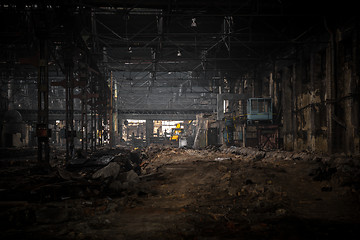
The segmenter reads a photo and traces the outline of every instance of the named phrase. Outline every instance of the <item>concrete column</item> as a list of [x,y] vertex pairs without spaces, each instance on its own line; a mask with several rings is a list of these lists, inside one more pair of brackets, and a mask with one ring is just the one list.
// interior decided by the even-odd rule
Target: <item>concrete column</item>
[[281,72],[280,74],[277,65],[274,66],[274,67],[273,82],[273,113],[274,111],[277,115],[276,114],[275,119],[278,119],[278,122],[280,119],[278,118],[280,113],[282,112],[278,112],[281,110],[281,101],[280,96],[282,95],[281,86]]
[[153,131],[154,127],[153,120],[146,120],[146,138],[148,146],[150,143],[150,137],[154,136],[153,135]]
[[303,92],[302,91],[302,87],[303,69],[304,69],[303,64],[303,57],[301,52],[300,55],[300,60],[296,65],[295,63],[293,72],[292,93],[292,102],[293,100],[292,110],[295,114],[292,114],[293,118],[293,126],[292,124],[293,130],[293,134],[294,150],[302,150],[301,147],[302,147],[299,141],[298,140],[299,122],[299,114],[298,108],[299,104],[298,103],[298,99],[299,93]]
[[109,131],[110,129],[109,135],[110,139],[109,140],[110,148],[112,148],[116,146],[116,139],[115,135],[116,137],[115,130],[115,125],[117,122],[117,114],[113,113],[111,115],[110,113],[109,120],[110,124],[111,122],[110,127]]
[[[49,133],[49,85],[48,62],[48,44],[46,39],[40,39],[39,50],[39,54],[40,60],[39,60],[37,85],[38,89],[38,107],[37,126],[36,130],[38,143],[38,162],[41,167],[47,168],[49,167],[50,153],[49,137],[51,137]],[[10,102],[12,99],[9,99]]]
[[[312,151],[316,151],[316,132],[315,119],[316,111],[315,106],[311,106],[310,109],[310,124],[309,128],[310,132],[308,134],[308,146]],[[318,62],[317,60],[316,62],[316,58],[315,54],[311,54],[310,59],[310,93],[311,91],[310,99],[310,103],[315,103],[317,102],[315,94],[316,89],[315,88],[315,81],[317,80],[315,75],[316,73],[316,69]]]
[[326,118],[326,112],[324,109],[325,90],[324,87],[324,73],[321,64],[323,60],[324,56],[323,50],[314,54],[311,59],[311,66],[310,64],[311,72],[311,98],[309,102],[317,105],[312,106],[310,114],[310,139],[311,149],[314,151],[323,153],[327,152],[327,142],[325,134],[323,133],[323,129],[326,125],[323,120]]
[[219,93],[217,95],[217,120],[222,120],[224,117],[224,105],[223,101],[224,101],[222,94],[222,89],[220,85],[219,87]]
[[242,129],[242,146],[245,147],[246,147],[246,124],[243,124]]
[[282,85],[282,95],[283,117],[283,145],[285,149],[290,151],[294,149],[293,140],[294,136],[293,135],[293,131],[292,107],[293,109],[292,100],[292,84],[291,80],[292,76],[290,75],[291,71],[288,67],[283,68],[282,80],[283,84]]
[[[360,154],[360,97],[358,94],[357,97],[353,97],[351,101],[352,106],[351,104],[352,113],[351,118],[352,128],[353,144],[354,142],[353,154],[358,155]],[[360,48],[358,47],[360,40],[358,36],[358,31],[354,31],[353,42],[353,47],[352,76],[351,89],[351,93],[353,93],[354,89],[360,89],[360,81],[358,65],[360,60],[358,57],[360,53]]]
[[275,103],[274,100],[274,77],[276,73],[275,72],[271,72],[269,78],[269,96],[273,99],[273,103]]
[[113,73],[111,70],[110,75],[110,92],[111,92],[110,96],[110,100],[109,119],[109,129],[110,133],[109,135],[110,139],[109,144],[110,142],[110,148],[111,148],[115,147],[116,143],[115,138],[115,126],[114,122],[116,122],[116,119],[114,119],[114,97],[114,84],[113,77]]
[[14,86],[14,75],[13,70],[12,68],[10,75],[9,75],[7,92],[8,98],[8,109],[10,110],[14,109],[14,98],[13,94]]
[[336,69],[335,71],[335,35],[331,34],[330,44],[328,50],[327,48],[326,71],[326,99],[327,121],[327,139],[328,153],[331,154],[333,153],[333,144],[334,126],[333,122],[332,117],[334,113],[334,105],[333,103],[335,95],[335,91],[334,86]]
[[117,133],[118,131],[118,136],[120,140],[120,142],[123,137],[123,120],[120,115],[119,117],[118,115],[118,129]]
[[352,40],[352,46],[353,50],[352,55],[352,61],[344,63],[345,67],[344,68],[345,91],[344,96],[352,96],[345,100],[345,122],[346,126],[345,139],[345,146],[347,154],[359,154],[359,134],[357,134],[359,127],[359,96],[356,96],[356,89],[359,89],[359,78],[357,74],[357,67],[358,61],[357,57],[359,53],[357,45],[358,45],[357,38],[357,34],[354,32]]

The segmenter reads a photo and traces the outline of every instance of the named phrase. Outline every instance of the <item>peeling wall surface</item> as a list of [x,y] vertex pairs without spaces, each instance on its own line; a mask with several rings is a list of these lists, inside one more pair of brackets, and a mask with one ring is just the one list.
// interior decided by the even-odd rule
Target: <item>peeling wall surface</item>
[[[358,71],[359,61],[358,57],[360,40],[358,36],[358,31],[355,27],[344,31],[338,29],[328,44],[321,47],[304,47],[296,51],[297,60],[277,67],[280,76],[269,84],[276,84],[276,80],[282,83],[281,89],[282,127],[283,145],[285,150],[293,150],[300,151],[305,150],[322,153],[344,153],[350,155],[359,153],[359,75]],[[270,89],[276,88],[273,85]],[[271,71],[270,76],[274,75]]]
[[[275,60],[269,63],[256,66],[253,70],[234,80],[233,87],[228,81],[222,84],[223,93],[228,93],[232,91],[236,94],[248,97],[271,98],[273,105],[273,123],[280,126],[279,144],[284,150],[293,151],[306,151],[329,154],[336,153],[343,153],[349,155],[358,155],[360,143],[359,116],[359,68],[360,60],[358,60],[360,40],[357,25],[353,25],[345,27],[329,29],[328,33],[318,38],[322,41],[311,43],[306,41],[290,51],[284,60]],[[242,100],[229,101],[229,109],[220,109],[233,117],[246,118],[246,101]],[[247,142],[246,146],[250,146],[252,125],[246,127],[247,133]],[[283,59],[280,55],[278,59]]]
[[[349,155],[358,155],[360,143],[359,116],[359,71],[360,61],[358,57],[360,41],[358,28],[355,24],[345,27],[328,29],[328,33],[320,37],[321,42],[307,43],[302,44],[288,52],[286,58],[281,57],[266,65],[257,66],[253,74],[249,73],[243,81],[244,86],[248,86],[247,90],[252,97],[272,97],[274,113],[274,122],[280,126],[280,134],[281,144],[284,149],[290,151],[307,151],[330,154],[335,153],[343,153]],[[242,115],[239,110],[238,115]]]

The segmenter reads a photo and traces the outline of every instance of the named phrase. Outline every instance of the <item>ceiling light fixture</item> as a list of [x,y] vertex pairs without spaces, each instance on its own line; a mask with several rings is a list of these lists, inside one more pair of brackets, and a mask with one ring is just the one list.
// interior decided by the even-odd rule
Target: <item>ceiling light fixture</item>
[[182,51],[178,50],[177,55],[178,57],[182,56],[181,52]]
[[192,18],[191,28],[192,27],[197,27],[196,18]]

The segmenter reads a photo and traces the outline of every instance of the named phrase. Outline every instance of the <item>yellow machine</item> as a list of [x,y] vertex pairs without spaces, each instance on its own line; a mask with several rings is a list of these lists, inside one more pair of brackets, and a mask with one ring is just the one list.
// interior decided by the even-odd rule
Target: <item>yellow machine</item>
[[184,129],[182,129],[180,124],[177,124],[176,128],[172,128],[172,130],[170,140],[173,141],[177,141],[179,140],[179,136],[180,136],[184,133]]

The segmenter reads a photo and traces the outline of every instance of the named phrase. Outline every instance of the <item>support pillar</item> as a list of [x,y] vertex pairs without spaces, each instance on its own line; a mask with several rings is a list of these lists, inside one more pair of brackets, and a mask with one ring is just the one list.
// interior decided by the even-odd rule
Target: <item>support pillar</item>
[[40,39],[40,56],[38,72],[38,80],[37,84],[38,90],[38,110],[37,127],[38,151],[38,163],[43,167],[49,167],[50,149],[49,143],[50,131],[48,128],[49,120],[49,112],[48,103],[49,89],[48,66],[48,52],[47,41],[43,39]]
[[244,123],[242,127],[242,147],[246,147],[246,123]]
[[328,153],[331,154],[334,152],[333,147],[334,125],[333,120],[334,111],[335,83],[336,72],[335,65],[336,54],[335,45],[336,43],[335,38],[335,34],[331,33],[330,40],[330,45],[327,51],[327,64],[326,70],[327,68],[326,77],[326,94],[327,128],[327,141]]
[[82,139],[81,143],[81,147],[86,153],[88,150],[88,136],[87,138],[88,132],[88,122],[87,105],[88,101],[87,86],[87,74],[86,69],[87,68],[83,67],[80,74],[79,80],[82,84],[82,90],[80,100],[81,98],[81,139]]
[[351,115],[351,131],[350,135],[353,136],[353,147],[352,152],[355,156],[360,154],[360,95],[359,97],[360,91],[359,93],[360,86],[359,67],[357,63],[360,61],[359,57],[360,51],[359,45],[360,39],[359,34],[359,30],[354,33],[353,40],[353,53],[352,76],[351,89],[353,90],[358,89],[358,92],[354,91],[349,91],[356,96],[357,93],[357,97],[352,98],[350,104],[352,110]]
[[122,141],[123,137],[123,119],[119,117],[119,114],[118,116],[118,134],[120,142]]
[[113,107],[113,74],[111,70],[110,75],[110,101],[109,118],[109,123],[110,139],[109,144],[110,142],[110,148],[116,147],[115,146],[115,141],[114,124]]
[[66,78],[66,160],[68,161],[74,157],[74,137],[75,133],[74,128],[74,96],[73,91],[74,87],[73,70],[72,47],[68,48],[65,54],[65,61],[64,66],[65,64]]
[[153,120],[146,120],[146,137],[147,145],[151,144],[150,143],[150,139],[153,135],[153,129],[154,127]]
[[103,118],[102,113],[99,113],[97,116],[97,129],[98,135],[97,133],[98,142],[98,146],[103,146]]
[[97,139],[96,116],[95,103],[95,99],[93,96],[91,99],[91,111],[90,128],[90,148],[93,153],[96,149],[96,137]]
[[303,53],[301,50],[298,50],[300,55],[299,61],[298,63],[294,65],[293,71],[292,86],[292,110],[296,114],[292,114],[293,118],[292,128],[293,134],[294,151],[295,150],[303,150],[302,148],[303,146],[299,140],[298,134],[301,129],[300,115],[303,113],[299,112],[299,100],[298,96],[301,94],[302,90],[302,83],[304,67],[303,64],[304,64]]
[[217,95],[217,120],[222,120],[224,117],[224,100],[222,94],[222,88],[223,87],[219,86],[219,93]]
[[292,86],[292,77],[293,79],[292,71],[293,67],[289,68],[285,66],[282,72],[282,95],[283,117],[283,145],[285,150],[289,151],[294,150],[294,143],[293,127],[293,110],[292,112],[293,107]]
[[[316,80],[317,80],[315,75],[318,61],[317,60],[317,55],[315,54],[311,54],[310,61],[310,89],[311,91],[310,102],[314,104],[318,102],[317,101],[315,94],[316,89],[315,84]],[[308,135],[309,137],[308,142],[308,146],[312,151],[316,151],[316,123],[315,125],[316,111],[315,106],[311,106],[310,111],[310,132]]]

